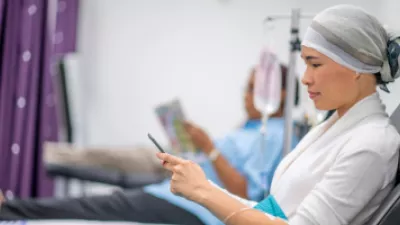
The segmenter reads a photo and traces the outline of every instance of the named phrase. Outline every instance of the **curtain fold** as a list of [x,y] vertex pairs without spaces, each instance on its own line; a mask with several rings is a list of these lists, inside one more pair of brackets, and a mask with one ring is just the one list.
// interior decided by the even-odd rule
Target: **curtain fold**
[[[64,8],[74,12],[67,14],[58,7],[52,8],[49,2],[54,0],[0,0],[0,108],[0,188],[8,198],[44,197],[53,195],[53,181],[46,175],[42,161],[42,146],[45,141],[57,141],[59,125],[57,121],[57,103],[55,99],[52,77],[55,72],[52,67],[58,55],[65,54],[74,50],[68,46],[74,46],[76,41],[76,29],[78,4],[78,0],[61,0],[57,1],[57,6],[64,5]],[[56,40],[56,32],[61,32],[65,34],[62,40]],[[60,26],[70,20],[70,26]],[[56,10],[56,16],[52,18],[52,10]],[[57,19],[54,24],[50,22]],[[50,26],[56,24],[55,28]]]

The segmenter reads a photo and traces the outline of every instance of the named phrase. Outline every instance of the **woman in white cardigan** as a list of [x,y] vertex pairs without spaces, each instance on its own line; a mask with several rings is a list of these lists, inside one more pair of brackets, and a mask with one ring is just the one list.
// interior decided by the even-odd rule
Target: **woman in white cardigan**
[[376,90],[377,85],[387,91],[386,84],[392,81],[400,75],[399,67],[400,41],[399,37],[387,32],[375,18],[358,7],[346,5],[339,5],[324,10],[314,18],[304,37],[301,54],[307,66],[302,83],[308,87],[309,95],[318,109],[325,110],[336,109],[336,113],[329,119],[312,130],[280,164],[274,176],[269,197],[261,203],[249,202],[234,196],[210,183],[199,166],[189,161],[167,154],[158,154],[165,168],[173,172],[171,186],[172,192],[202,205],[211,211],[226,224],[235,225],[278,225],[282,224],[299,225],[329,225],[364,224],[376,210],[393,187],[398,161],[398,150],[400,146],[400,136],[391,123]]

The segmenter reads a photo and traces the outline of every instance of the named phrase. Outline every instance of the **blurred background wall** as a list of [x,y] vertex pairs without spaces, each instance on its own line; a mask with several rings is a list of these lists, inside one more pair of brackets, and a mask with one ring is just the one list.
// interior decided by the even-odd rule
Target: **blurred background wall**
[[[159,103],[177,97],[181,99],[185,112],[190,119],[204,127],[214,136],[220,136],[242,121],[239,119],[244,117],[242,99],[243,87],[251,66],[257,62],[260,50],[266,43],[267,34],[272,36],[275,49],[284,63],[288,61],[290,20],[276,21],[273,29],[269,33],[262,21],[267,15],[289,14],[292,8],[301,8],[304,13],[313,14],[329,6],[342,3],[359,5],[378,17],[383,22],[395,27],[400,28],[396,20],[400,5],[394,0],[374,1],[370,0],[351,0],[347,1],[329,0],[325,1],[309,0],[294,1],[284,0],[278,1],[262,0],[206,0],[200,1],[168,0],[142,0],[86,0],[81,2],[78,36],[78,51],[68,59],[69,76],[72,84],[71,90],[75,118],[77,141],[86,145],[129,145],[141,143],[148,144],[146,133],[151,132],[164,144],[168,143],[152,109]],[[390,113],[399,102],[400,83],[389,86],[393,94],[381,94],[387,105]],[[300,22],[302,34],[310,20],[305,19]],[[298,63],[298,73],[302,73],[303,63],[299,58]]]

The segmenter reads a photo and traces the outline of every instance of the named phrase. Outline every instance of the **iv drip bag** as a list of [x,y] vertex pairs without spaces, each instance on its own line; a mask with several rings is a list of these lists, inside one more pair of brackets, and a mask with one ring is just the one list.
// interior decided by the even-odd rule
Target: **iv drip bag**
[[267,49],[261,52],[259,63],[256,68],[255,76],[254,89],[254,103],[256,108],[264,115],[268,116],[274,113],[279,109],[281,101],[281,97],[282,75],[280,63],[278,57],[273,53]]

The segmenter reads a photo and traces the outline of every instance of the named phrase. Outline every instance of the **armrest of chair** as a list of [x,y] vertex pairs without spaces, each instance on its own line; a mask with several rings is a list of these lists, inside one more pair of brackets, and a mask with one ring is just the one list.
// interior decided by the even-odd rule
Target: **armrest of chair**
[[130,188],[128,189],[139,188],[151,184],[158,183],[165,179],[162,175],[153,174],[149,173],[143,174],[132,174],[124,173],[119,171],[109,170],[103,168],[68,165],[50,164],[45,165],[47,173],[51,176],[58,176],[68,178],[72,178],[76,179],[89,181],[109,184],[118,186],[124,188]]
[[374,214],[372,218],[368,221],[367,225],[395,225],[399,224],[400,218],[400,186],[398,185],[386,198],[383,202],[382,204],[379,208]]

